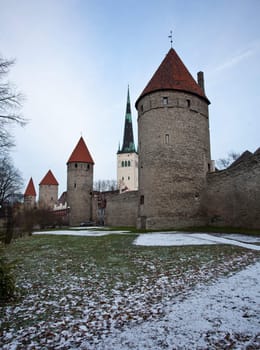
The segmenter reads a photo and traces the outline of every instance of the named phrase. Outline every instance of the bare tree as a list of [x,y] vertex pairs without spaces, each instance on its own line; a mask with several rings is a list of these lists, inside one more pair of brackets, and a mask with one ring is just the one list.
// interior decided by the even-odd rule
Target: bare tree
[[7,202],[12,202],[14,197],[20,192],[22,184],[23,184],[22,178],[18,169],[15,168],[10,158],[6,155],[5,155],[0,158],[0,206]]
[[229,152],[227,157],[225,158],[221,158],[216,161],[217,166],[220,170],[225,169],[231,165],[235,160],[239,158],[240,154],[241,153],[239,153],[232,151],[230,152]]
[[8,74],[11,67],[15,62],[14,60],[7,60],[0,57],[0,147],[1,151],[5,150],[15,145],[12,137],[8,129],[11,124],[17,124],[21,126],[25,125],[27,121],[23,117],[20,112],[22,102],[24,98],[21,93],[16,91],[16,90],[6,78]]
[[95,182],[94,183],[94,190],[97,191],[103,192],[106,191],[113,191],[117,189],[117,184],[116,180],[99,180]]

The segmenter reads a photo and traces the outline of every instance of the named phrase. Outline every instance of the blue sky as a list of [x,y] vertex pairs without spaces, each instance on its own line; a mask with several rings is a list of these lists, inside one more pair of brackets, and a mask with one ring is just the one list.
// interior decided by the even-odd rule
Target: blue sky
[[231,151],[242,152],[247,149],[253,152],[260,146],[259,135],[260,125],[258,107],[260,92],[260,0],[199,0],[195,1],[155,0],[134,1],[90,0],[0,0],[0,56],[17,59],[9,78],[26,97],[23,109],[24,116],[30,120],[25,128],[14,127],[13,132],[16,138],[16,147],[12,153],[15,164],[21,171],[26,185],[32,175],[37,190],[42,177],[51,169],[60,184],[60,195],[66,188],[66,163],[79,138],[83,136],[95,161],[94,179],[116,179],[116,155],[118,143],[122,142],[127,89],[129,83],[135,139],[137,144],[137,116],[134,103],[167,53],[170,47],[169,32],[173,30],[173,46],[195,79],[198,71],[204,70],[206,93],[211,102],[210,109],[210,127],[212,160],[224,157]]

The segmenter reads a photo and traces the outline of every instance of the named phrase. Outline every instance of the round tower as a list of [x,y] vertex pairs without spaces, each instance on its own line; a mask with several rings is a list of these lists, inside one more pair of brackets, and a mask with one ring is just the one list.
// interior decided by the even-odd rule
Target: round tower
[[39,206],[40,208],[49,209],[53,209],[55,204],[57,203],[58,197],[58,182],[53,174],[51,170],[50,169],[41,181],[39,185]]
[[34,184],[32,177],[31,177],[25,191],[24,196],[24,209],[27,210],[34,209],[36,206],[36,192]]
[[136,102],[136,106],[138,113],[138,125],[139,175],[139,209],[137,225],[139,228],[154,229],[195,226],[204,224],[204,218],[200,208],[200,199],[202,192],[206,185],[206,175],[211,166],[210,151],[208,109],[209,101],[204,92],[203,73],[199,73],[199,85],[193,78],[175,51],[171,48],[165,58]]
[[92,158],[83,138],[81,137],[79,141],[71,155],[67,163],[67,200],[69,208],[69,221],[71,226],[79,225],[84,222],[92,221],[92,201],[93,179],[93,173],[94,163]]

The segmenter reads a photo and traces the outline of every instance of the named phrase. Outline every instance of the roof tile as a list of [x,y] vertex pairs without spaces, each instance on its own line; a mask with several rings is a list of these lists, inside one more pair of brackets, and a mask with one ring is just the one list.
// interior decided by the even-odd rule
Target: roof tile
[[82,136],[72,153],[67,163],[77,162],[88,163],[94,164],[94,162],[89,151],[83,138]]
[[39,185],[59,185],[51,170],[49,170],[42,180]]
[[202,89],[194,79],[176,52],[173,48],[171,48],[159,67],[145,88],[136,102],[136,108],[140,99],[149,93],[161,90],[175,90],[182,91],[194,94],[205,99],[209,103],[210,103]]
[[33,181],[33,180],[31,177],[30,179],[24,194],[24,197],[28,197],[31,196],[36,197],[36,192],[35,187]]

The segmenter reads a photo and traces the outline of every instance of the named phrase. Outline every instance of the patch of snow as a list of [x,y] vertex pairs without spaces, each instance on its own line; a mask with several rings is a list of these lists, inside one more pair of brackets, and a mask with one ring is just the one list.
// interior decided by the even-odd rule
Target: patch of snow
[[201,245],[224,244],[233,245],[242,247],[247,249],[260,250],[260,246],[245,243],[232,239],[228,239],[226,238],[204,233],[182,233],[173,232],[169,233],[154,233],[142,234],[137,237],[133,244],[137,245],[146,246],[173,246],[196,245]]
[[45,231],[41,231],[33,232],[33,235],[61,235],[80,236],[91,236],[95,237],[100,236],[100,237],[112,234],[125,234],[130,232],[128,231],[105,231],[99,230],[101,231],[95,230],[91,230],[86,229],[82,230],[74,230],[76,231],[70,230],[61,230]]
[[260,262],[230,277],[221,279],[209,287],[198,287],[183,301],[172,301],[165,311],[165,315],[161,319],[148,321],[121,331],[115,331],[107,338],[97,345],[95,345],[95,349],[99,350],[110,349],[116,350],[122,349],[126,350],[131,349],[162,349],[166,348],[173,349],[204,349],[229,348],[232,344],[234,349],[244,349],[245,343],[252,349],[260,349],[260,321],[259,317],[260,297]]

